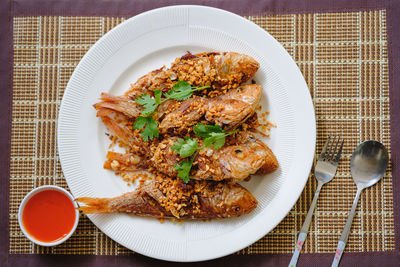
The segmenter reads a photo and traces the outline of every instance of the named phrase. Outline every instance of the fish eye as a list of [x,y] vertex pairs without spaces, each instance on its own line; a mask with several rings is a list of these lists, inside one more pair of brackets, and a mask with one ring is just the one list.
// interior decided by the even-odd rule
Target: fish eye
[[254,136],[249,136],[249,139],[252,141],[256,141],[256,138],[252,137]]
[[235,208],[235,212],[238,212],[242,209],[238,206],[236,207]]

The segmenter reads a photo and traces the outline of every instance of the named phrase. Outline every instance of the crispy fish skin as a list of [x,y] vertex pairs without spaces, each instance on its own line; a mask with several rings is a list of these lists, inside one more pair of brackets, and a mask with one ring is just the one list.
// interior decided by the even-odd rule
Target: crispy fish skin
[[168,133],[183,134],[187,132],[188,127],[194,126],[205,113],[205,106],[208,100],[200,97],[193,97],[195,98],[190,98],[182,102],[182,104],[175,110],[166,115],[159,125],[160,132],[165,134]]
[[[246,132],[239,136],[236,144],[226,146],[216,151],[208,147],[202,148],[194,161],[195,168],[192,168],[191,177],[200,180],[212,180],[216,181],[229,180],[236,182],[244,180],[252,174],[257,174],[261,175],[270,173],[276,170],[280,166],[275,156],[268,146],[249,132]],[[106,169],[119,170],[122,168],[127,171],[134,171],[144,169],[151,165],[160,172],[171,177],[176,177],[177,173],[174,166],[183,159],[173,151],[171,147],[177,139],[177,137],[164,138],[160,143],[153,143],[153,150],[150,142],[145,142],[139,137],[132,134],[130,130],[125,127],[121,126],[110,117],[101,117],[106,127],[124,143],[128,145],[138,153],[132,161],[126,160],[115,154],[110,154],[104,166]],[[139,164],[134,162],[139,160]],[[113,168],[113,163],[114,161],[115,167]],[[130,159],[132,155],[127,158]]]
[[[220,150],[203,153],[198,159],[198,169],[191,173],[194,179],[203,179],[219,181],[228,179],[234,182],[243,181],[251,175],[254,174],[266,174],[275,171],[279,166],[278,162],[275,156],[268,146],[258,139],[251,133],[247,132],[244,142],[234,145],[226,146],[220,149]],[[211,154],[211,156],[207,156],[207,154]]]
[[[180,59],[176,60],[171,69],[175,72],[180,80],[185,80],[197,86],[201,86],[201,84],[210,85],[214,88],[229,89],[238,87],[242,83],[246,82],[256,73],[259,68],[259,63],[250,56],[233,52],[224,52],[220,53],[212,52],[204,52],[195,55],[187,54]],[[195,66],[197,73],[192,73],[193,66]],[[202,79],[202,75],[207,79],[208,77],[209,81]]]
[[259,68],[259,63],[253,58],[247,55],[236,53],[234,52],[224,53],[214,58],[214,64],[219,67],[218,72],[217,70],[218,76],[217,82],[221,84],[221,87],[225,86],[226,80],[229,80],[229,76],[233,73],[241,72],[242,74],[239,84],[247,81],[256,74]]
[[[241,85],[239,88],[230,90],[227,94],[214,98],[209,99],[200,97],[196,97],[190,98],[181,102],[173,101],[169,101],[165,102],[157,108],[156,117],[161,121],[159,127],[160,133],[165,134],[186,134],[188,128],[194,125],[204,116],[209,121],[220,125],[227,129],[233,129],[242,123],[255,113],[256,108],[260,101],[262,93],[262,87],[255,84]],[[128,117],[133,118],[139,115],[139,111],[136,103],[123,96],[113,96],[103,93],[102,96],[103,101],[94,105],[96,109],[99,109],[98,116],[101,116],[104,109],[110,109],[122,113]],[[166,110],[176,107],[176,109],[169,112]]]
[[243,85],[238,88],[230,90],[229,92],[221,96],[209,99],[198,97],[188,99],[182,102],[180,107],[166,115],[159,125],[160,133],[183,134],[187,128],[196,124],[203,114],[208,121],[218,124],[226,129],[233,129],[245,121],[254,114],[261,98],[262,92],[262,87],[255,84],[249,84],[247,85]]
[[246,55],[233,52],[224,52],[220,53],[214,52],[205,52],[193,55],[189,54],[176,59],[169,69],[163,67],[153,71],[139,78],[137,82],[131,84],[131,88],[124,94],[134,99],[140,95],[149,91],[153,91],[157,89],[165,92],[171,89],[174,84],[179,80],[187,81],[194,86],[200,86],[209,85],[216,89],[226,89],[237,88],[240,84],[245,82],[251,78],[257,71],[259,67],[259,63],[251,57]]
[[[260,101],[262,93],[262,87],[255,84],[247,84],[231,90],[225,94],[211,99],[200,97],[196,97],[190,98],[181,102],[170,100],[163,103],[158,107],[155,118],[160,121],[159,129],[162,134],[185,134],[188,128],[194,125],[204,116],[209,121],[218,124],[226,129],[233,129],[245,121],[255,113],[256,108]],[[129,118],[135,118],[140,115],[140,106],[132,100],[125,96],[113,96],[102,92],[102,102],[97,103],[93,106],[98,110],[97,116],[102,117],[104,112],[112,110],[121,113]]]
[[245,121],[254,114],[261,99],[262,91],[262,87],[256,84],[246,84],[248,85],[243,85],[236,89],[232,89],[227,93],[209,101],[206,110],[205,116],[208,121],[216,123],[227,129],[231,129],[236,127]]
[[[192,168],[191,174],[191,178],[199,180],[212,180],[216,181],[229,180],[233,182],[243,181],[252,174],[266,174],[275,171],[279,166],[278,161],[269,147],[251,133],[247,132],[241,143],[234,145],[226,146],[218,150],[207,147],[201,149],[194,161],[195,168]],[[177,139],[176,136],[168,139],[164,139],[157,147],[150,161],[153,166],[160,172],[172,177],[176,177],[177,173],[174,167],[181,159],[175,152],[171,150],[171,147]]]
[[[233,182],[243,181],[252,174],[262,175],[271,173],[278,169],[279,164],[275,156],[268,146],[258,139],[256,139],[250,142],[234,145],[227,146],[216,151],[211,148],[203,148],[194,161],[195,168],[191,171],[191,178],[199,180],[212,180],[216,181],[229,180]],[[170,138],[162,141],[156,148],[151,158],[148,161],[144,155],[140,156],[136,154],[123,154],[112,152],[108,152],[107,157],[108,160],[104,163],[104,168],[115,171],[122,171],[129,172],[141,170],[145,170],[151,165],[160,172],[173,178],[178,174],[174,167],[181,159],[177,154],[170,149],[176,138]],[[146,147],[146,151],[151,149]]]
[[[223,183],[217,183],[209,181],[192,181],[180,191],[187,196],[185,201],[179,201],[168,199],[172,197],[162,191],[161,182],[155,179],[146,180],[146,183],[136,190],[113,198],[96,198],[82,197],[75,200],[88,205],[78,208],[86,214],[93,213],[112,213],[117,212],[140,216],[160,218],[197,219],[207,219],[237,217],[250,212],[255,209],[258,203],[252,194],[243,187],[237,184]],[[170,205],[172,201],[175,205]]]
[[[239,132],[234,138],[226,142],[229,144],[225,147],[242,144],[247,144],[254,149],[256,147],[263,147],[260,150],[264,157],[264,164],[257,170],[256,175],[263,175],[271,173],[275,171],[279,168],[279,163],[275,155],[269,147],[264,142],[260,140],[251,132]],[[233,145],[231,142],[234,140]]]
[[150,159],[150,164],[156,168],[160,172],[171,177],[177,177],[177,172],[174,167],[181,160],[180,156],[175,153],[171,148],[171,147],[178,138],[176,137],[170,137],[172,138],[165,139],[161,141],[154,151],[153,155]]

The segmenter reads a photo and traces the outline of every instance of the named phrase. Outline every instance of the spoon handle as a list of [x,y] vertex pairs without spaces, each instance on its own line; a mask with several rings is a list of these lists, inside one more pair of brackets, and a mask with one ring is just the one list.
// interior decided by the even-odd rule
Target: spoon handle
[[317,189],[315,193],[310,207],[307,214],[306,218],[300,231],[300,232],[293,254],[292,258],[288,266],[289,267],[295,267],[297,263],[300,253],[301,250],[307,236],[311,222],[314,210],[322,187],[324,183],[319,181],[318,184]]
[[338,266],[345,247],[348,239],[350,230],[357,206],[363,188],[357,188],[357,192],[350,212],[343,230],[340,238],[338,244],[335,256],[333,261],[331,267],[336,267]]

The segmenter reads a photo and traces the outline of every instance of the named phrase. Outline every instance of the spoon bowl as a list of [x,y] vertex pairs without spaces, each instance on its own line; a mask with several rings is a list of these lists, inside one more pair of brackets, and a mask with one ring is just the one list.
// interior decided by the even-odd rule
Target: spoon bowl
[[373,140],[369,140],[360,144],[355,150],[352,155],[352,158],[350,164],[351,172],[353,179],[357,186],[364,188],[369,187],[373,185],[379,181],[383,175],[387,167],[389,159],[388,152],[385,146],[379,142]]

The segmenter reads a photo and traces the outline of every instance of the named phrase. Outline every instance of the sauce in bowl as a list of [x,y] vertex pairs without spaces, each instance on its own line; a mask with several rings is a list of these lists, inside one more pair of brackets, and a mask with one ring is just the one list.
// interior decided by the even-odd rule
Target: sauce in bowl
[[44,188],[36,192],[30,197],[27,199],[22,208],[20,221],[21,227],[29,238],[36,243],[35,241],[39,241],[42,245],[48,245],[61,243],[69,237],[75,229],[77,222],[78,213],[71,198],[61,189]]

